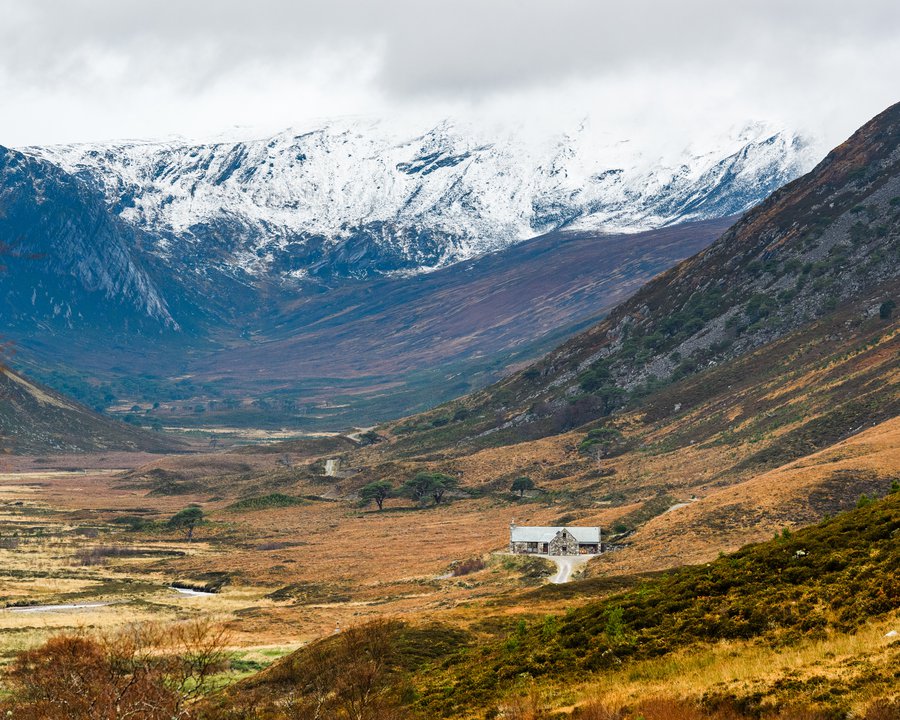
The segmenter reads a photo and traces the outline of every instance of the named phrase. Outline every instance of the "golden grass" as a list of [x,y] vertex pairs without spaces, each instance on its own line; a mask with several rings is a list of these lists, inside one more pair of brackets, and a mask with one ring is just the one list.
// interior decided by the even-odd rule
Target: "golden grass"
[[[890,680],[882,684],[866,683],[865,678],[879,674],[884,678],[890,678],[900,653],[900,640],[885,637],[887,632],[898,628],[900,621],[895,613],[891,618],[867,625],[854,634],[837,633],[822,639],[808,640],[789,647],[771,647],[758,642],[725,642],[706,648],[685,650],[669,654],[662,658],[632,663],[618,671],[600,673],[576,687],[554,688],[553,692],[560,710],[571,710],[574,705],[597,699],[612,707],[634,706],[639,700],[655,697],[669,697],[697,700],[712,693],[745,697],[759,693],[763,704],[785,702],[785,691],[775,686],[786,678],[799,683],[814,678],[825,686],[845,688],[852,711],[860,712],[874,699],[891,693]],[[799,704],[812,700],[801,691],[790,701]]]

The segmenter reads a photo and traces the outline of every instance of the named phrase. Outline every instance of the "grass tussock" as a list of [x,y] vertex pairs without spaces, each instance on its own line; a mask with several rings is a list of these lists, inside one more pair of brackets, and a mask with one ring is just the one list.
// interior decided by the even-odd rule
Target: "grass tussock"
[[228,506],[227,510],[237,512],[255,511],[299,506],[308,504],[309,501],[299,497],[278,493],[272,493],[264,496],[254,497],[247,498],[236,502]]

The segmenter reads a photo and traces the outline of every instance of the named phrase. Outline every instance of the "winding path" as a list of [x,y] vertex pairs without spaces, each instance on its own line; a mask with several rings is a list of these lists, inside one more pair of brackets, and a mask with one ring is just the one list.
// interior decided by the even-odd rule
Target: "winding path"
[[556,575],[549,580],[554,584],[562,584],[568,582],[575,571],[588,562],[591,558],[596,556],[590,555],[560,556],[542,555],[540,556],[552,561],[557,565],[558,571]]

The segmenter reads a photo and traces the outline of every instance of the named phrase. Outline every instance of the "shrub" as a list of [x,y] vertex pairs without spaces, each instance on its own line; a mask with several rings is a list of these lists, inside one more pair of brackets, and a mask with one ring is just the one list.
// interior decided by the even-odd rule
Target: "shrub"
[[222,628],[207,621],[193,621],[163,628],[155,625],[135,626],[119,633],[92,637],[81,635],[63,635],[54,637],[38,648],[19,653],[6,676],[10,695],[0,703],[0,714],[20,720],[93,720],[97,718],[139,718],[143,720],[166,720],[192,717],[189,704],[208,689],[212,676],[227,665],[227,637]]
[[302,498],[279,493],[272,493],[265,496],[246,498],[229,505],[226,509],[230,511],[253,511],[297,506],[307,504],[307,501]]
[[579,452],[586,454],[592,454],[602,457],[613,457],[627,451],[627,442],[619,430],[610,426],[604,426],[590,430],[578,446]]
[[459,563],[451,571],[453,576],[457,577],[473,573],[484,569],[486,566],[485,562],[480,558],[470,558]]

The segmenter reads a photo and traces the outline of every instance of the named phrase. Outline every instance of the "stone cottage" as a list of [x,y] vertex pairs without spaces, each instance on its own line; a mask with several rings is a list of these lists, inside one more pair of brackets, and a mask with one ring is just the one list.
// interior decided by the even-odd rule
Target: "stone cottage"
[[600,527],[563,527],[519,526],[514,523],[510,525],[510,552],[516,554],[570,555],[591,554],[598,554],[602,551]]

